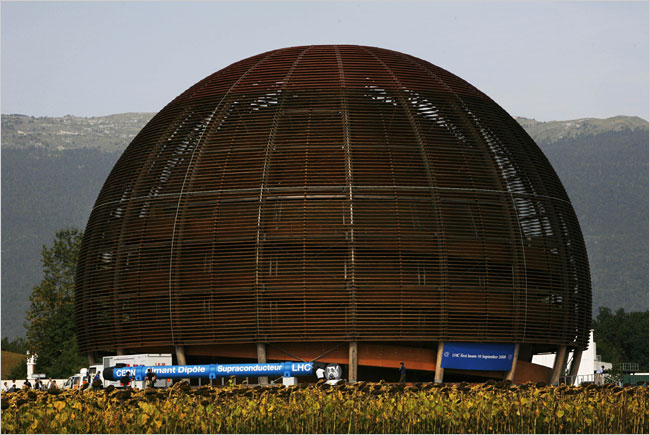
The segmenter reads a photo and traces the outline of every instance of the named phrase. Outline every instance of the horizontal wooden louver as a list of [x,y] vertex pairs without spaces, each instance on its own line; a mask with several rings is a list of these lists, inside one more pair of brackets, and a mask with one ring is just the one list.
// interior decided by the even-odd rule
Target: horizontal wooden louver
[[349,341],[410,342],[461,341],[508,342],[586,347],[591,314],[591,289],[587,257],[579,223],[559,179],[537,145],[509,115],[486,95],[456,76],[419,58],[380,48],[341,45],[285,48],[244,59],[200,81],[163,108],[133,140],[110,174],[96,202],[86,228],[77,271],[75,317],[81,351],[181,345],[219,346],[227,343]]

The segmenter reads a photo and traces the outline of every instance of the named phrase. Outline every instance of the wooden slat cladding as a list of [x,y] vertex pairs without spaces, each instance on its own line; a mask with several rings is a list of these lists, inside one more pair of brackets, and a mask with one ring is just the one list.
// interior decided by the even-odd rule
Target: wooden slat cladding
[[273,51],[242,60],[204,79],[174,99],[147,124],[125,151],[101,190],[87,226],[78,265],[75,316],[81,351],[180,345],[213,346],[230,343],[359,341],[364,342],[479,341],[586,347],[591,314],[591,290],[587,256],[578,221],[564,189],[546,158],[525,131],[497,104],[463,80],[423,60],[385,49],[344,45],[295,47]]

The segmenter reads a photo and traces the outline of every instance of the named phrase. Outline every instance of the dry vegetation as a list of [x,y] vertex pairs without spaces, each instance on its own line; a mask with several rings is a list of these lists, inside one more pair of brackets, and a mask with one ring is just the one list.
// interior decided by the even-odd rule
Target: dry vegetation
[[172,389],[137,391],[108,389],[96,392],[65,391],[2,393],[2,433],[648,433],[648,387],[552,387],[530,384],[515,386],[502,382],[490,382],[482,385],[455,385],[417,384],[412,386],[360,383],[353,385],[300,385],[296,387],[256,387],[234,386],[219,388],[203,387],[191,390],[187,384],[178,384]]
[[20,362],[26,358],[25,356],[17,353],[12,352],[2,351],[1,354],[2,363],[1,364],[1,379],[8,379],[12,368],[19,364]]

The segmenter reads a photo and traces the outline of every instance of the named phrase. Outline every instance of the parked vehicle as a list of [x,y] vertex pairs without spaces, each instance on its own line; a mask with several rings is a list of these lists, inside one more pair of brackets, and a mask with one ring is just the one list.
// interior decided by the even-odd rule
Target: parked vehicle
[[82,368],[80,372],[70,377],[66,380],[62,386],[63,389],[79,388],[86,383],[90,384],[98,370],[100,374],[103,369],[103,365],[93,365],[88,368]]
[[[123,387],[120,381],[116,381],[106,380],[103,375],[104,368],[111,367],[161,366],[172,365],[172,358],[171,354],[136,354],[132,355],[125,355],[107,356],[103,358],[103,364],[93,365],[87,368],[82,368],[80,372],[68,378],[61,387],[65,389],[75,388],[79,388],[85,383],[91,384],[97,372],[99,372],[103,387],[111,385],[118,387]],[[163,388],[172,385],[171,379],[161,378],[159,377],[154,384],[154,388]],[[130,382],[130,387],[144,389],[145,387],[145,380]]]
[[[103,358],[103,363],[102,368],[115,367],[159,366],[168,366],[172,365],[172,354],[135,354],[133,355],[125,355],[107,356]],[[164,388],[172,385],[172,380],[160,377],[159,376],[154,384],[154,388]],[[107,380],[102,377],[104,388],[111,384],[118,388],[123,386],[119,380],[115,381]],[[145,379],[138,381],[131,381],[130,386],[134,388],[145,389]],[[131,375],[135,374],[132,371]]]

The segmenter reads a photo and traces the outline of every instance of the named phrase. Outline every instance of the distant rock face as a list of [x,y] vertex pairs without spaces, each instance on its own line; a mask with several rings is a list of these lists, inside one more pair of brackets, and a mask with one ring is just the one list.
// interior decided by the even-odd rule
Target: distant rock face
[[541,122],[535,120],[523,117],[514,117],[517,121],[538,144],[553,143],[562,140],[579,137],[626,130],[634,131],[639,130],[648,132],[648,122],[639,117],[619,116],[604,119],[590,118],[582,118],[574,120]]
[[35,147],[59,151],[70,149],[93,148],[106,152],[123,151],[126,146],[149,120],[153,117],[153,113],[126,113],[99,117],[77,117],[68,115],[64,117],[55,118],[45,117],[38,118],[24,115],[2,115],[2,148],[18,148]]

